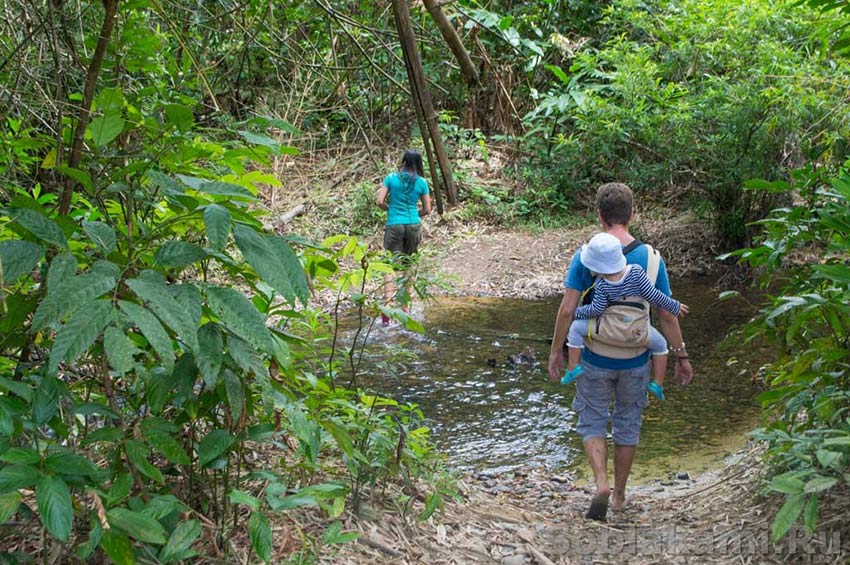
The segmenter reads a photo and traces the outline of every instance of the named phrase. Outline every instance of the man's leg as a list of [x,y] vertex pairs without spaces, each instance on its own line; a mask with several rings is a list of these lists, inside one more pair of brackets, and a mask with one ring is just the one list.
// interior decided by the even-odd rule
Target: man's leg
[[614,388],[615,400],[615,408],[612,417],[612,433],[615,445],[614,464],[615,477],[612,507],[615,511],[621,510],[626,503],[625,492],[631,467],[634,459],[639,439],[642,415],[642,411],[647,404],[646,386],[649,381],[649,363],[635,369],[617,371],[616,383]]
[[617,511],[622,510],[625,504],[625,494],[626,486],[631,467],[636,453],[636,446],[629,446],[615,445],[614,452],[614,490],[612,498],[612,510]]
[[584,450],[593,473],[595,482],[597,495],[608,496],[610,492],[610,488],[607,467],[607,442],[606,438],[593,437],[595,438],[588,438],[584,443]]
[[595,367],[585,362],[582,366],[584,371],[576,380],[576,395],[572,405],[579,417],[577,431],[582,438],[586,455],[594,475],[596,490],[587,517],[595,519],[605,518],[610,490],[607,471],[607,445],[606,434],[610,413],[610,402],[613,391],[612,372],[607,370]]

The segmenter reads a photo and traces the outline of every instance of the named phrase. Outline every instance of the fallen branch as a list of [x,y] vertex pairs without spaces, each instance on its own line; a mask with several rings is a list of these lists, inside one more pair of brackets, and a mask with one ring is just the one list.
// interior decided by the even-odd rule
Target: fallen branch
[[356,542],[368,546],[383,552],[393,557],[398,558],[405,556],[403,553],[396,550],[385,545],[362,535],[357,537]]
[[304,213],[306,209],[304,205],[301,204],[296,206],[284,214],[278,217],[277,223],[281,225],[285,225],[291,221],[296,217]]

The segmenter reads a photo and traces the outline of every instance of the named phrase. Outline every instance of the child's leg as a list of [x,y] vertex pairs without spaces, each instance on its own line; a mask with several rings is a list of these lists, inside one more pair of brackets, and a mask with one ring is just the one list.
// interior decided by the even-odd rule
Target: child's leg
[[649,340],[648,346],[651,353],[653,378],[659,385],[663,385],[664,380],[666,376],[668,353],[667,342],[663,335],[654,327],[650,326]]
[[588,320],[573,320],[569,329],[567,344],[568,346],[568,369],[573,370],[580,362],[581,351],[584,347],[584,337],[588,330]]

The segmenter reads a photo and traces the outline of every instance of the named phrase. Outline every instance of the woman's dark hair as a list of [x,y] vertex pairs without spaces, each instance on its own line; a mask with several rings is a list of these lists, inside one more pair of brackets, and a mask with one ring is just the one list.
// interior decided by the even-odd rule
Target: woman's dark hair
[[406,150],[402,158],[401,165],[402,170],[405,171],[414,173],[421,177],[424,177],[423,161],[421,155],[417,150]]

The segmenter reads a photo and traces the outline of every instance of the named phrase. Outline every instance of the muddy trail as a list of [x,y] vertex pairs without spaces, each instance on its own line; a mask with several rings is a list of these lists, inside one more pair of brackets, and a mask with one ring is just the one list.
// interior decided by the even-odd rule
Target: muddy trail
[[[850,554],[850,531],[845,517],[850,503],[847,497],[834,496],[825,510],[818,530],[811,536],[799,527],[778,543],[771,542],[771,522],[783,499],[765,492],[759,445],[745,440],[745,431],[730,428],[744,447],[727,459],[715,461],[712,469],[694,473],[671,473],[628,488],[628,507],[621,513],[610,513],[603,524],[583,518],[593,491],[571,471],[556,473],[520,467],[506,472],[468,472],[459,482],[455,496],[444,496],[442,508],[425,522],[417,518],[424,501],[423,493],[414,493],[412,506],[405,494],[375,496],[358,515],[349,517],[345,527],[360,534],[358,541],[322,558],[324,563],[446,563],[493,563],[502,565],[588,563],[844,563]],[[562,289],[563,271],[574,249],[596,231],[595,226],[530,234],[489,228],[458,238],[441,237],[438,230],[450,228],[437,224],[431,227],[435,240],[425,259],[431,268],[452,280],[449,292],[456,296],[512,297],[525,299],[556,296]],[[666,252],[671,249],[670,271],[673,275],[715,279],[717,272],[711,272],[711,249],[704,244],[697,250],[687,242],[703,229],[688,215],[666,220],[645,220],[641,225],[642,237]],[[739,376],[748,381],[757,379],[758,364]],[[681,453],[682,459],[700,454]]]

